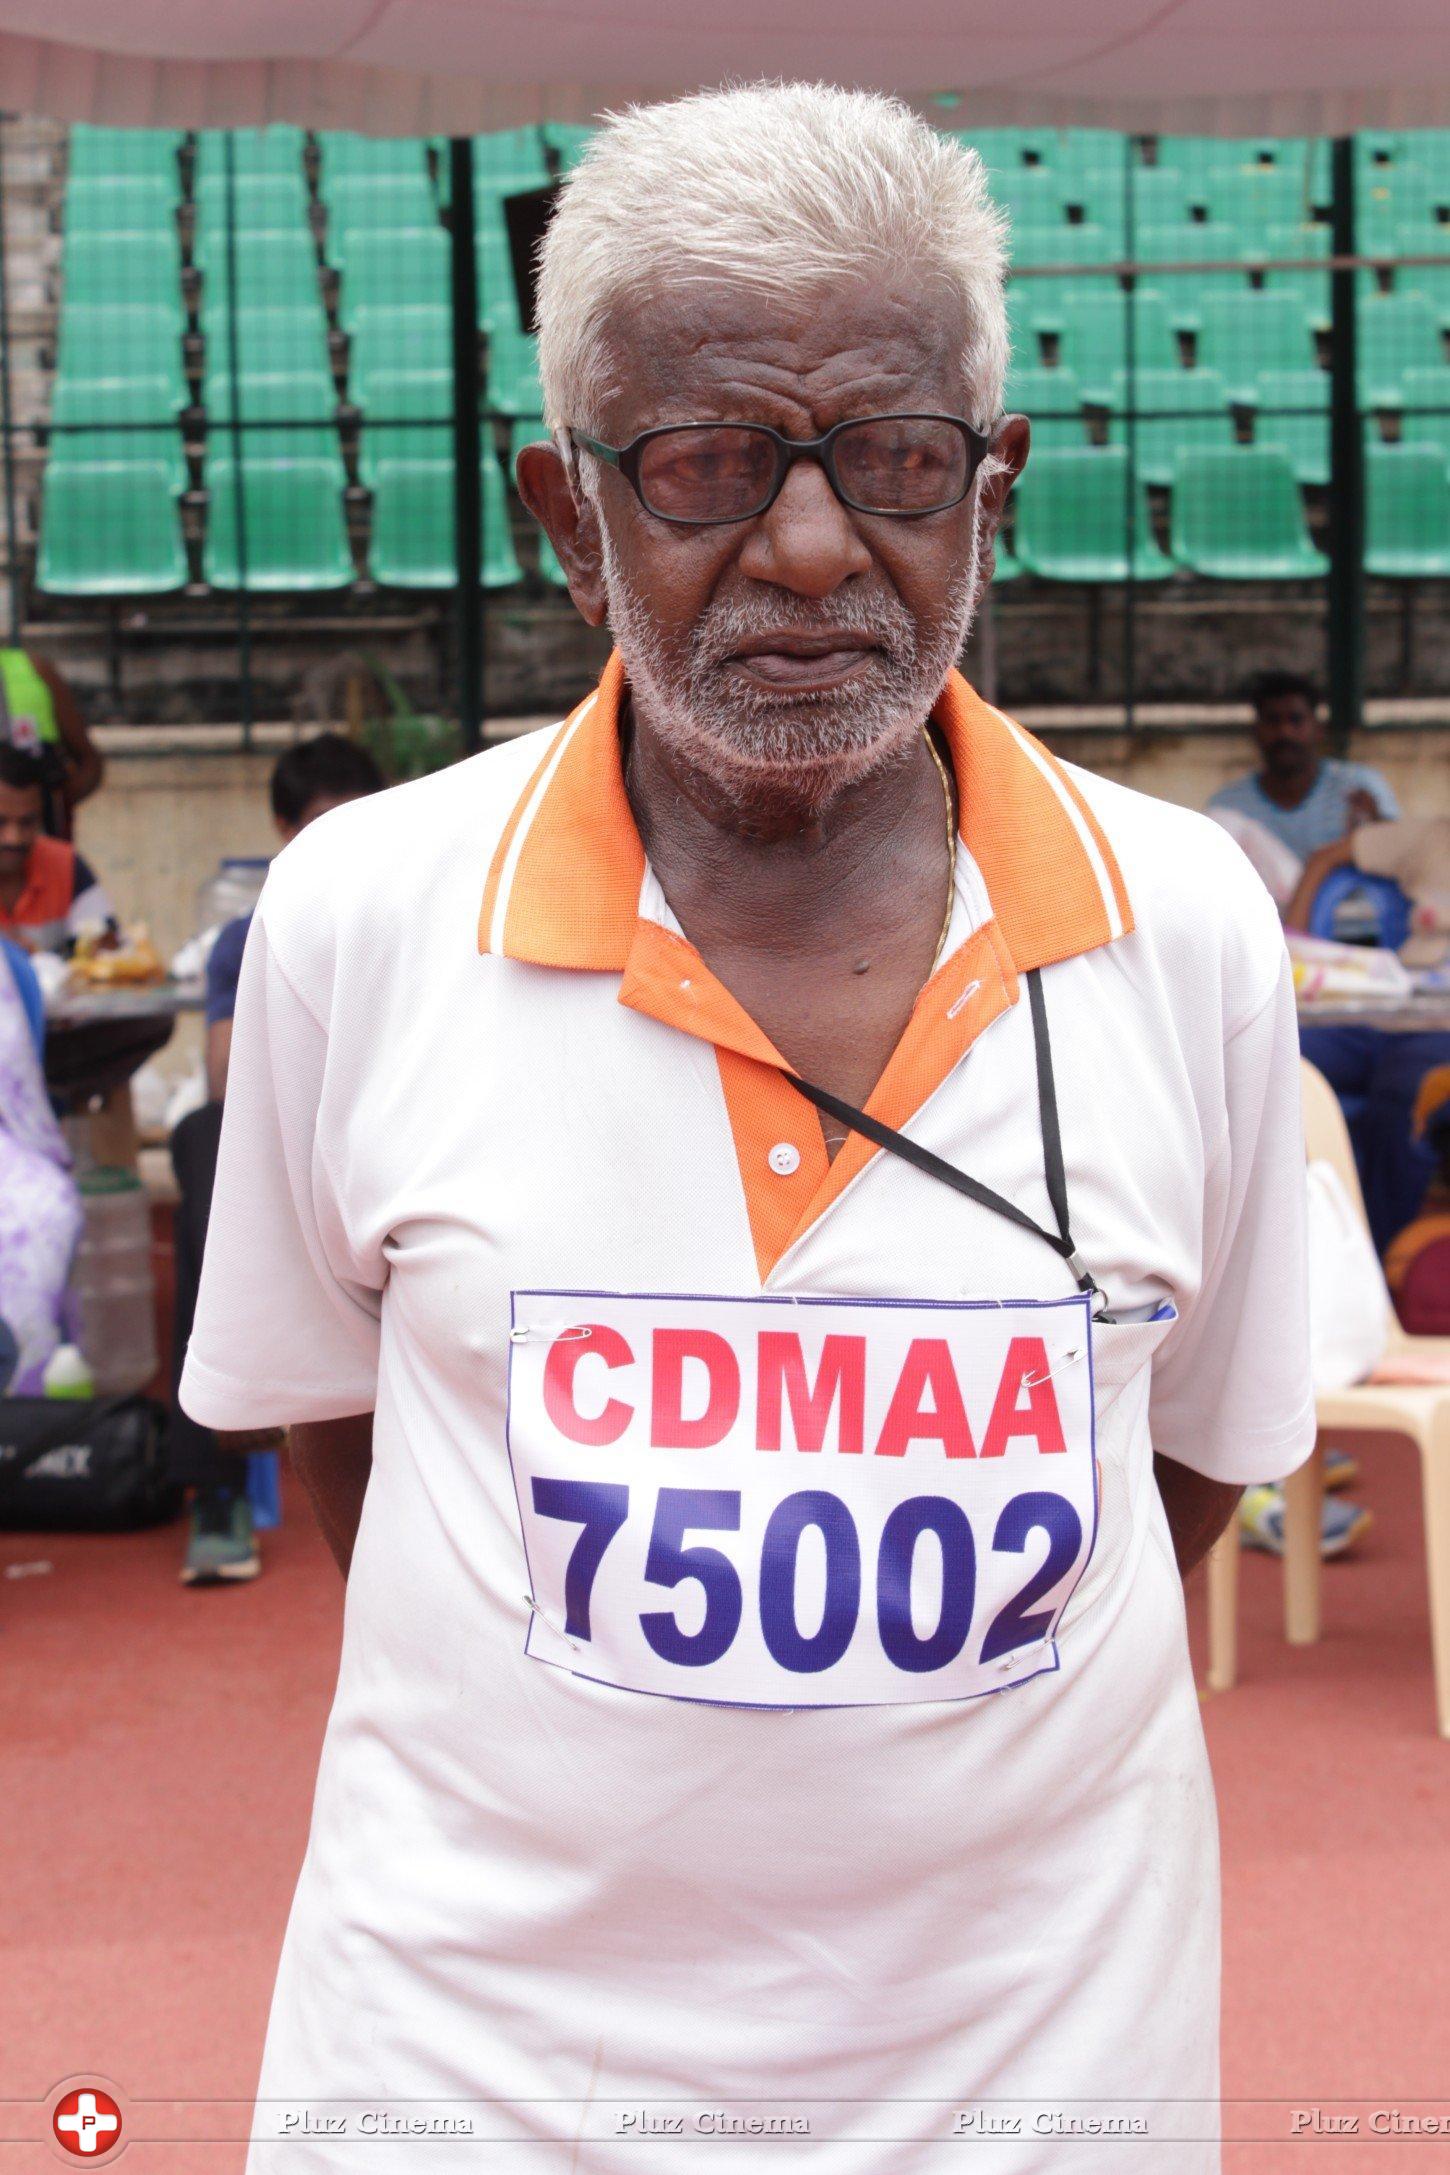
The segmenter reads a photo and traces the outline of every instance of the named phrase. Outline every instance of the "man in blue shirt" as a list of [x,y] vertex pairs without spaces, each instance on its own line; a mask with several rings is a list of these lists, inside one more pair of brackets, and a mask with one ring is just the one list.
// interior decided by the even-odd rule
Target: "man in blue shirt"
[[[175,1394],[190,1337],[214,1181],[238,984],[251,914],[224,924],[211,951],[206,976],[206,1071],[209,1101],[178,1124],[169,1144],[180,1195],[175,1226],[176,1303],[170,1453],[172,1477],[192,1491],[182,1582],[193,1586],[242,1581],[256,1577],[260,1564],[246,1492],[246,1471],[240,1438],[227,1445],[183,1412]],[[270,789],[272,815],[284,846],[309,824],[340,804],[381,789],[384,782],[368,752],[340,735],[325,732],[285,750],[274,767]]]
[[1248,690],[1254,713],[1253,734],[1260,758],[1260,770],[1229,783],[1211,798],[1210,809],[1232,809],[1261,823],[1303,860],[1317,849],[1343,837],[1358,822],[1397,818],[1401,812],[1389,784],[1370,766],[1324,756],[1324,734],[1317,690],[1306,677],[1286,670],[1261,673]]

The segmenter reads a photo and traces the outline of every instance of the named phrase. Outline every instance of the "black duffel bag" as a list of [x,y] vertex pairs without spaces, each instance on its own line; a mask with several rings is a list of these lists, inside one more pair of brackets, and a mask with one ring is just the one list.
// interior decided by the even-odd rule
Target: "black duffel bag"
[[0,1529],[27,1531],[56,1530],[120,1530],[163,1522],[178,1514],[183,1492],[169,1479],[166,1449],[167,1408],[151,1398],[131,1397],[93,1400],[0,1397]]

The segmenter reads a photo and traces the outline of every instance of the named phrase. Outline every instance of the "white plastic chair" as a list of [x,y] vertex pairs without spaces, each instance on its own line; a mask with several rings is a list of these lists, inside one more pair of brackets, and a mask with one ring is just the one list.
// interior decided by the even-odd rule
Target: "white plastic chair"
[[[1439,1735],[1450,1739],[1450,1382],[1439,1385],[1372,1383],[1320,1395],[1316,1400],[1317,1436],[1314,1454],[1285,1485],[1284,1615],[1286,1640],[1297,1646],[1317,1642],[1322,1624],[1322,1566],[1319,1547],[1325,1441],[1354,1433],[1407,1435],[1420,1450],[1435,1694]],[[1211,1553],[1208,1565],[1209,1689],[1228,1690],[1236,1680],[1238,1519],[1236,1515]],[[1301,1065],[1306,1146],[1308,1158],[1330,1164],[1362,1220],[1364,1208],[1347,1128],[1335,1094],[1321,1073],[1306,1061]],[[1450,1338],[1412,1337],[1394,1322],[1383,1364],[1450,1361]]]

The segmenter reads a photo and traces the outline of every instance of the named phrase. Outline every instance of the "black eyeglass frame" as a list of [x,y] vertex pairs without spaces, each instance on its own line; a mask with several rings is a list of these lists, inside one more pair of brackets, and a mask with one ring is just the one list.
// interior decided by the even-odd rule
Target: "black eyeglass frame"
[[[575,452],[586,451],[618,470],[631,487],[644,510],[657,520],[688,527],[725,526],[759,518],[773,505],[797,460],[816,459],[839,501],[850,510],[881,519],[919,519],[952,509],[967,497],[991,446],[991,435],[976,429],[959,416],[928,411],[905,411],[846,419],[815,439],[795,440],[764,424],[720,421],[685,423],[648,428],[623,447],[614,447],[571,428],[566,435]],[[699,519],[660,512],[645,499],[638,474],[646,445],[662,437],[703,430],[749,432],[773,441],[777,464],[775,479],[760,504],[744,514]],[[969,461],[962,490],[933,507],[892,510],[869,506],[852,497],[839,481],[833,444],[844,433],[868,423],[921,421],[947,423],[959,430],[967,442]]]

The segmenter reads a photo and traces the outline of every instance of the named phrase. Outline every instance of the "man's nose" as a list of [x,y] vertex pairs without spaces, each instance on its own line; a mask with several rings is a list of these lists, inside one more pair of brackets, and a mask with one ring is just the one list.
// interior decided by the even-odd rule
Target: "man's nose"
[[837,498],[821,465],[813,460],[797,460],[773,505],[753,523],[738,560],[742,574],[810,598],[824,598],[850,578],[869,572],[873,559],[847,508]]

